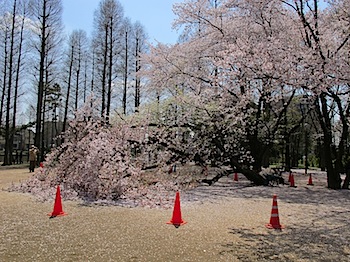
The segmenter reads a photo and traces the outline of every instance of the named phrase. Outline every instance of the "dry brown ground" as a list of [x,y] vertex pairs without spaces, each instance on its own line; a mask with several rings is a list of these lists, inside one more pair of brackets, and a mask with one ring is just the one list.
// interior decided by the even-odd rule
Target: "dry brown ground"
[[[89,206],[76,202],[63,202],[63,209],[69,215],[51,219],[46,215],[52,211],[53,202],[39,202],[30,195],[0,190],[0,261],[178,261],[337,261],[350,261],[350,199],[348,190],[332,191],[325,188],[325,175],[321,173],[313,174],[314,186],[307,186],[307,177],[300,174],[296,174],[296,189],[288,186],[270,187],[251,187],[248,182],[240,176],[238,182],[232,181],[232,176],[222,179],[212,187],[204,186],[188,192],[181,192],[182,217],[189,223],[177,229],[165,223],[171,219],[172,210],[137,208],[127,208],[111,206]],[[6,169],[0,168],[0,188],[5,189],[13,182],[17,183],[30,175],[27,169]],[[278,194],[278,208],[281,223],[287,227],[281,231],[264,228],[269,221],[273,194]]]

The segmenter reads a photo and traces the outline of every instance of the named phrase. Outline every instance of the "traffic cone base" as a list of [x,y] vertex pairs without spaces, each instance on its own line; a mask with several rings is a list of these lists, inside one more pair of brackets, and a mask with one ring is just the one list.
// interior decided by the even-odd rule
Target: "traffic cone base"
[[171,220],[172,221],[167,222],[166,224],[174,225],[177,229],[179,227],[182,225],[187,224],[187,222],[182,220],[181,223],[175,222]]
[[271,229],[281,229],[285,228],[285,226],[280,224],[278,210],[277,199],[277,195],[274,195],[273,198],[273,202],[271,214],[270,223],[265,225],[266,228]]
[[271,229],[283,229],[286,227],[283,225],[278,225],[266,224],[266,226],[265,224],[266,228]]
[[52,213],[48,213],[48,216],[50,216],[50,218],[58,217],[68,215],[67,213],[63,212],[61,212],[57,214],[53,212]]
[[62,216],[66,215],[68,214],[64,212],[62,208],[61,196],[60,192],[60,188],[58,185],[56,191],[56,196],[54,206],[53,212],[52,212],[47,215],[51,217],[50,218]]
[[169,224],[174,225],[176,229],[182,225],[186,224],[187,222],[182,219],[181,215],[180,198],[179,192],[176,192],[176,196],[175,201],[172,218],[169,222],[166,223]]

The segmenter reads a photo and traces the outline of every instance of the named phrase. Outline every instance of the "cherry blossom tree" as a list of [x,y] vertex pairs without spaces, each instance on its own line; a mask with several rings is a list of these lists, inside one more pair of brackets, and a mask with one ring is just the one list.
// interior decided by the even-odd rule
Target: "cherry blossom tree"
[[160,45],[152,50],[151,55],[147,58],[151,66],[149,71],[145,72],[151,79],[151,85],[166,96],[174,96],[180,108],[186,108],[181,116],[177,110],[176,119],[180,126],[186,126],[195,134],[192,139],[194,149],[192,158],[199,159],[204,163],[210,161],[214,164],[228,164],[235,170],[240,171],[256,184],[266,184],[265,179],[259,175],[264,156],[274,141],[285,116],[286,110],[297,90],[293,87],[296,83],[295,74],[299,72],[296,64],[297,58],[291,50],[297,47],[293,37],[293,32],[289,29],[292,18],[280,10],[281,6],[278,1],[263,1],[258,3],[246,1],[224,1],[212,3],[207,1],[188,1],[183,4],[176,5],[174,10],[179,17],[175,24],[184,27],[189,40],[171,47]]
[[[150,65],[149,70],[144,72],[150,79],[150,86],[165,98],[175,97],[177,108],[184,108],[185,102],[187,113],[181,115],[177,109],[175,118],[179,126],[192,126],[191,130],[200,138],[203,151],[191,150],[205,162],[209,160],[213,162],[226,163],[236,170],[240,171],[257,184],[265,184],[264,179],[258,175],[269,148],[278,141],[286,118],[289,105],[295,95],[304,94],[308,97],[308,104],[318,110],[320,123],[324,133],[331,129],[331,113],[327,105],[332,99],[339,112],[345,104],[336,102],[334,90],[347,86],[347,66],[340,54],[345,48],[348,41],[346,7],[347,1],[333,1],[328,9],[321,10],[319,1],[210,1],[198,0],[174,5],[174,10],[178,17],[174,24],[184,29],[183,41],[173,46],[159,45],[151,50],[151,55],[145,58]],[[328,187],[339,188],[340,184],[339,168],[333,167],[331,156],[327,165]],[[331,150],[337,148],[332,143],[332,134],[323,134],[326,154],[330,156]],[[343,12],[341,27],[329,29],[328,25],[340,23],[332,23],[335,18],[331,10],[337,15]],[[346,114],[343,118],[343,138],[347,137]],[[337,36],[327,37],[335,30],[339,32]],[[340,145],[340,152],[344,152],[344,146]],[[199,118],[193,117],[201,111]]]
[[[342,172],[344,162],[349,162],[349,150],[347,142],[349,135],[348,126],[349,110],[349,103],[344,101],[349,101],[349,40],[350,36],[349,27],[349,10],[350,2],[346,0],[328,1],[328,5],[326,9],[322,10],[321,1],[282,1],[296,16],[295,24],[300,27],[299,34],[301,37],[303,45],[301,56],[301,62],[303,70],[307,73],[307,78],[300,79],[300,85],[309,98],[310,104],[313,104],[317,113],[323,139],[323,150],[325,155],[327,174],[328,188],[337,189],[341,188],[341,183],[340,172]],[[349,173],[343,185],[343,188],[348,188],[349,180]],[[337,131],[339,134],[339,139],[335,139]]]
[[[161,205],[164,201],[166,193],[196,184],[196,174],[188,173],[184,176],[169,176],[166,171],[169,165],[193,162],[201,166],[229,167],[231,171],[240,172],[257,185],[267,185],[267,179],[260,171],[267,162],[270,148],[285,139],[286,125],[293,123],[288,119],[301,97],[310,110],[316,112],[323,139],[323,149],[327,160],[326,165],[329,188],[337,189],[341,187],[340,170],[348,151],[349,83],[349,0],[330,1],[327,8],[320,9],[319,1],[243,0],[224,0],[220,1],[194,0],[174,5],[174,11],[178,17],[174,24],[183,29],[182,41],[174,45],[159,44],[150,47],[150,53],[141,57],[143,66],[138,72],[138,78],[147,79],[147,93],[154,95],[154,101],[150,101],[149,105],[139,107],[139,112],[129,116],[117,114],[106,123],[92,102],[87,102],[84,109],[78,111],[74,120],[70,122],[63,144],[47,156],[46,163],[48,170],[45,176],[37,175],[30,181],[21,185],[20,189],[27,192],[39,187],[46,188],[54,184],[62,184],[71,195],[90,200],[109,201],[125,201],[143,205],[142,202],[146,197],[151,205]],[[305,116],[300,115],[294,124],[299,126]]]
[[[107,126],[98,109],[98,100],[94,103],[88,101],[82,109],[78,110],[74,119],[69,122],[69,126],[65,133],[64,143],[55,149],[46,157],[43,168],[38,169],[37,173],[28,180],[18,185],[14,185],[10,190],[32,193],[41,199],[46,200],[53,196],[55,185],[62,185],[62,197],[66,199],[80,199],[84,201],[131,206],[141,206],[170,208],[172,204],[172,198],[168,196],[177,190],[185,189],[197,183],[190,174],[180,176],[179,174],[169,175],[167,171],[166,160],[170,158],[172,152],[166,149],[169,133],[162,128],[150,125],[152,117],[144,112],[125,119],[117,117],[113,120],[113,124]],[[151,164],[159,168],[150,172],[145,169]]]

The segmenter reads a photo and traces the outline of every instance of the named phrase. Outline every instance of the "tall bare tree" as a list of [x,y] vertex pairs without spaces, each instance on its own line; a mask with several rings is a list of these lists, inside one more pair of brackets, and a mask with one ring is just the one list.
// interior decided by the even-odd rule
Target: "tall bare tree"
[[129,19],[127,18],[126,18],[123,25],[123,50],[122,54],[123,60],[122,68],[123,81],[122,104],[123,114],[126,114],[127,110],[127,92],[128,90],[130,65],[129,61],[131,58],[131,54],[130,56],[131,50],[131,43],[132,29],[132,25]]
[[148,50],[148,46],[146,42],[148,38],[147,34],[144,28],[140,22],[135,22],[133,26],[134,49],[134,75],[135,89],[134,100],[135,112],[138,112],[138,109],[140,105],[141,91],[140,92],[141,86],[141,78],[138,73],[141,69],[142,65],[141,64],[141,54],[146,53]]
[[[5,128],[4,132],[5,142],[5,152],[3,165],[11,165],[13,161],[12,157],[14,134],[16,131],[16,125],[17,103],[19,85],[22,62],[22,56],[23,36],[26,13],[26,1],[16,0],[12,0],[11,7],[4,19],[7,26],[4,27],[5,31],[4,56],[4,72],[2,102],[2,107],[6,97],[5,120]],[[1,118],[3,113],[3,106],[1,112]]]
[[13,70],[14,66],[14,53],[16,24],[17,2],[18,1],[14,0],[12,13],[11,24],[10,40],[8,68],[7,94],[6,110],[5,129],[5,152],[3,165],[11,165],[12,163],[11,141],[10,136],[11,136],[10,123],[11,96],[13,88],[14,72]]
[[73,86],[75,89],[72,109],[73,108],[76,112],[79,106],[79,102],[82,96],[81,92],[82,90],[85,94],[87,73],[84,65],[88,64],[88,39],[85,31],[81,30],[74,30],[70,35],[68,41],[67,59],[64,64],[64,68],[68,68],[68,72],[64,72],[69,76],[64,78],[67,79],[66,84],[66,91],[65,100],[63,132],[65,131],[68,118],[68,114],[70,110],[71,92]]
[[39,65],[36,69],[37,73],[34,74],[38,76],[37,83],[37,104],[35,137],[34,141],[35,145],[42,151],[41,157],[43,160],[43,131],[42,126],[44,105],[45,85],[47,84],[51,84],[51,80],[47,79],[47,77],[51,77],[49,71],[54,68],[58,54],[57,50],[59,49],[62,38],[62,0],[31,0],[31,12],[33,21],[36,28],[34,32],[36,39],[34,47],[37,52]]
[[1,96],[0,113],[0,127],[4,126],[3,125],[4,103],[5,103],[6,91],[8,70],[9,46],[10,24],[10,22],[8,18],[8,15],[4,12],[3,14],[2,12],[3,19],[1,19],[1,34],[2,42],[1,40],[2,46],[2,61],[3,59],[2,68],[2,86],[1,90],[2,92]]
[[14,136],[16,132],[17,122],[17,107],[19,95],[20,80],[21,76],[23,63],[22,63],[24,52],[24,40],[25,22],[27,15],[27,2],[26,0],[22,0],[20,3],[20,10],[22,10],[20,14],[19,25],[19,32],[17,50],[16,67],[14,88],[13,107],[12,124],[10,140],[10,147],[11,155],[12,155],[14,140]]
[[102,103],[101,110],[101,114],[106,117],[106,121],[108,122],[111,108],[111,104],[113,80],[116,78],[115,72],[116,72],[115,68],[120,52],[120,47],[118,43],[120,42],[120,28],[122,24],[124,14],[123,12],[123,8],[117,0],[102,0],[98,8],[95,13],[94,20],[94,42],[96,49],[96,67],[98,74],[100,85],[99,91],[101,92],[101,97]]
[[[64,113],[63,122],[62,133],[64,133],[66,129],[67,125],[67,121],[69,108],[69,104],[71,91],[72,81],[73,67],[74,49],[74,45],[69,45],[68,52],[68,57],[67,61],[68,65],[68,73],[66,93],[65,98],[65,102]],[[62,139],[62,141],[63,143],[64,139]]]

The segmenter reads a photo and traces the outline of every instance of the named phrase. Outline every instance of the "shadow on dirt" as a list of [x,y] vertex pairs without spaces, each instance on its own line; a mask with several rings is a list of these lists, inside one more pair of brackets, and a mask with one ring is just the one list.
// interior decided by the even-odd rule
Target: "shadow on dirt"
[[[233,175],[221,178],[219,181],[210,186],[204,184],[192,190],[187,191],[183,199],[190,202],[197,201],[208,200],[211,202],[218,200],[221,198],[233,197],[254,198],[272,198],[272,195],[277,194],[278,199],[288,203],[322,205],[332,205],[336,207],[350,206],[350,190],[331,190],[326,187],[326,174],[321,172],[313,174],[315,185],[307,185],[308,181],[308,177],[302,174],[296,174],[296,187],[290,187],[289,184],[274,186],[254,186],[246,178],[241,175],[238,181],[233,181]],[[283,174],[285,181],[288,181],[288,174]]]
[[[219,254],[235,258],[240,261],[252,261],[252,252],[256,261],[269,261],[273,260],[280,261],[349,261],[350,257],[349,249],[347,247],[350,240],[348,225],[344,223],[335,227],[321,226],[304,225],[304,227],[297,227],[291,228],[281,231],[277,231],[273,230],[266,233],[257,233],[252,230],[246,229],[242,229],[232,228],[228,230],[230,234],[238,235],[244,244],[238,246],[233,243],[228,243],[222,244],[222,249]],[[319,218],[326,222],[333,218],[321,218],[316,217],[312,220],[316,222]],[[350,213],[348,212],[342,215],[348,216]]]

